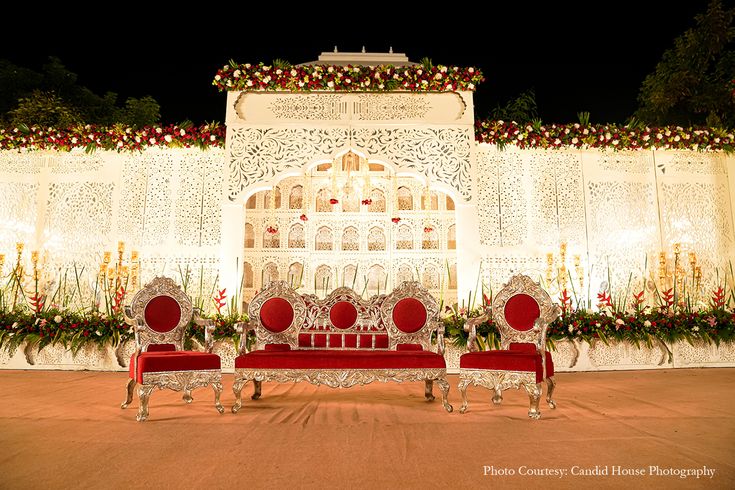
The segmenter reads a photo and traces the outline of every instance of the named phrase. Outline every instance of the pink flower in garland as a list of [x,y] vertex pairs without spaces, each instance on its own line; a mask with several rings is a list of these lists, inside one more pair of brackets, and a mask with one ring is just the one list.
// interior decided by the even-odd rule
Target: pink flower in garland
[[269,225],[266,229],[266,231],[270,234],[275,234],[278,232],[278,228],[271,225]]
[[306,214],[301,214],[299,218],[300,220],[304,222],[308,221],[308,218]]
[[364,205],[371,205],[373,201],[371,200],[373,199],[367,198],[369,199],[364,199],[360,202]]
[[434,229],[433,227],[429,226],[425,226],[424,229],[424,233],[431,233]]
[[395,224],[399,223],[401,220],[401,218],[399,217],[395,217],[391,218],[391,221]]

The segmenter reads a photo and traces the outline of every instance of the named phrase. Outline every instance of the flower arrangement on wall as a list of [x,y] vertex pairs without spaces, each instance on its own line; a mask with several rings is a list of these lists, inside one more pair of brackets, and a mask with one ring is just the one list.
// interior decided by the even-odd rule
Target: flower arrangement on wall
[[476,140],[481,143],[494,144],[502,148],[510,144],[519,148],[558,149],[584,149],[588,148],[622,150],[681,150],[710,151],[723,150],[730,153],[735,149],[735,134],[731,131],[713,128],[684,128],[679,126],[655,127],[636,126],[632,127],[613,124],[598,125],[586,124],[521,124],[499,120],[477,120],[475,130]]
[[38,127],[19,127],[0,129],[0,150],[37,150],[70,151],[74,149],[83,149],[89,153],[96,150],[129,151],[141,151],[148,148],[195,148],[206,149],[212,147],[224,147],[226,128],[218,123],[211,123],[199,126],[183,125],[151,126],[136,129],[122,126],[102,127],[88,125],[62,129]]
[[237,64],[232,62],[219,70],[214,78],[213,83],[220,91],[287,91],[294,92],[317,91],[348,91],[355,92],[366,91],[377,92],[401,90],[419,92],[474,91],[476,87],[483,79],[481,71],[473,67],[463,68],[454,66],[434,65],[427,63],[419,65],[399,67],[391,65],[367,66],[345,66],[317,65],[295,66],[284,64],[277,66],[262,64]]
[[[514,122],[483,120],[476,122],[475,137],[477,142],[496,145],[501,149],[509,145],[524,149],[594,149],[620,151],[625,150],[648,150],[735,151],[735,134],[722,129],[713,128],[651,127],[631,128],[621,125],[583,125],[579,124],[521,125]],[[69,151],[80,148],[88,152],[99,150],[122,151],[140,151],[150,148],[222,148],[225,144],[226,126],[215,123],[185,127],[177,125],[147,127],[136,129],[119,126],[109,128],[86,126],[63,129],[32,127],[17,127],[0,129],[0,150],[26,150]]]

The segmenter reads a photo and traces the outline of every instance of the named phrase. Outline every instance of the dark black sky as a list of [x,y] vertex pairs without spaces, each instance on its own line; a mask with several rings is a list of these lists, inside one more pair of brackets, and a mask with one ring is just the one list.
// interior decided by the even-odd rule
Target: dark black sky
[[[579,111],[590,111],[592,122],[622,122],[635,110],[638,88],[679,34],[694,24],[694,14],[706,10],[707,0],[674,2],[621,0],[609,2],[556,1],[539,7],[532,2],[448,2],[435,9],[420,1],[409,4],[373,3],[334,3],[298,12],[283,2],[200,2],[189,8],[180,3],[110,4],[111,10],[99,13],[68,5],[53,13],[44,7],[30,9],[19,6],[5,13],[17,20],[18,32],[5,29],[0,34],[0,57],[37,70],[49,55],[58,56],[79,78],[79,83],[101,93],[111,90],[124,97],[151,95],[161,103],[163,122],[224,120],[225,96],[210,85],[217,68],[231,59],[242,63],[286,59],[293,63],[315,60],[321,51],[359,51],[364,45],[368,51],[403,51],[415,62],[427,56],[437,63],[481,67],[487,80],[475,92],[476,114],[482,117],[497,105],[530,88],[535,88],[541,118],[546,122],[575,122]],[[482,12],[472,5],[483,5]]]

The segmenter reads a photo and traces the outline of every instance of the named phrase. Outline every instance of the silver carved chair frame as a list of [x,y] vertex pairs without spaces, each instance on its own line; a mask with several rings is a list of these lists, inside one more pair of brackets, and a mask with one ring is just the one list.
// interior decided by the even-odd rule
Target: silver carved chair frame
[[[252,300],[249,307],[249,322],[241,322],[235,326],[240,335],[239,355],[248,353],[246,338],[249,331],[255,332],[257,340],[255,350],[263,349],[266,344],[287,344],[291,349],[308,350],[312,348],[299,347],[298,335],[305,332],[303,328],[320,324],[331,328],[336,326],[331,322],[330,309],[339,302],[347,302],[355,306],[358,314],[354,325],[329,331],[344,335],[365,333],[370,326],[384,324],[389,340],[388,350],[395,350],[398,343],[419,343],[424,350],[430,350],[432,333],[437,332],[439,354],[443,356],[444,344],[444,326],[438,319],[438,307],[435,299],[417,283],[404,283],[389,295],[374,296],[365,302],[354,290],[346,287],[335,289],[323,301],[312,295],[300,295],[284,281],[274,281]],[[251,379],[254,383],[254,392],[251,398],[255,400],[259,398],[263,381],[289,382],[307,381],[316,385],[326,385],[334,388],[368,384],[374,381],[425,381],[425,398],[433,401],[432,389],[434,380],[441,386],[443,407],[451,412],[452,408],[447,399],[449,385],[446,379],[446,369],[253,369],[236,368],[233,389],[236,401],[232,408],[233,413],[237,413],[242,406],[241,393],[243,387]],[[418,331],[408,334],[400,331],[393,322],[393,307],[402,299],[411,297],[421,301],[426,310],[427,320]],[[289,302],[294,312],[292,324],[280,333],[274,333],[263,326],[260,319],[260,310],[264,303],[273,298],[281,298]],[[360,348],[362,352],[377,348]]]
[[[548,325],[560,315],[561,311],[559,307],[553,304],[547,292],[542,289],[539,283],[535,282],[528,276],[519,274],[512,277],[493,299],[492,308],[486,308],[485,314],[467,320],[463,329],[469,332],[468,347],[470,352],[478,352],[476,343],[477,327],[492,317],[499,331],[501,339],[501,350],[508,351],[512,342],[531,344],[535,347],[535,354],[541,358],[543,380],[547,383],[547,403],[552,410],[556,405],[552,398],[556,384],[553,376],[547,376],[546,355],[546,332]],[[468,406],[466,390],[469,384],[486,387],[494,392],[493,402],[499,405],[502,401],[502,391],[511,388],[519,389],[522,385],[529,396],[530,405],[528,416],[533,419],[540,419],[539,403],[542,392],[542,383],[536,383],[536,373],[531,371],[515,371],[499,369],[472,369],[460,367],[460,375],[459,388],[462,398],[460,413],[464,413]],[[526,295],[532,297],[538,305],[540,315],[529,330],[518,330],[509,324],[505,315],[505,307],[509,300],[517,295]]]
[[[381,302],[380,309],[382,320],[389,334],[390,349],[395,349],[398,344],[418,344],[426,351],[431,351],[431,340],[435,331],[437,336],[437,353],[444,357],[444,339],[445,329],[444,325],[439,319],[439,308],[435,299],[420,283],[413,281],[405,281]],[[416,332],[408,333],[404,332],[395,325],[393,313],[395,307],[402,299],[415,298],[423,304],[426,310],[426,323]],[[446,377],[446,368],[440,369],[430,369],[412,370],[404,375],[408,378],[400,381],[425,381],[425,399],[434,401],[433,390],[433,384],[436,380],[442,393],[442,404],[447,412],[452,412],[453,408],[448,401],[449,384]]]
[[[201,318],[188,297],[175,283],[172,279],[164,277],[156,277],[134,296],[130,305],[124,308],[124,320],[133,330],[135,338],[136,348],[133,358],[133,377],[128,381],[126,389],[126,400],[121,404],[121,408],[126,408],[132,402],[134,390],[137,383],[138,360],[141,354],[149,351],[150,346],[158,344],[171,344],[175,351],[184,351],[183,345],[185,329],[192,317],[197,325],[204,327],[205,335],[205,352],[211,353],[213,346],[213,332],[215,328],[213,320]],[[187,404],[192,402],[191,390],[211,385],[215,395],[215,407],[220,414],[224,412],[220,399],[222,390],[221,369],[212,370],[181,370],[143,373],[143,382],[139,387],[138,392],[140,403],[136,419],[140,421],[147,420],[149,413],[148,406],[151,393],[156,388],[184,392],[183,399]],[[154,330],[145,321],[145,311],[150,301],[160,296],[166,296],[175,300],[180,309],[179,321],[171,330],[164,332]]]

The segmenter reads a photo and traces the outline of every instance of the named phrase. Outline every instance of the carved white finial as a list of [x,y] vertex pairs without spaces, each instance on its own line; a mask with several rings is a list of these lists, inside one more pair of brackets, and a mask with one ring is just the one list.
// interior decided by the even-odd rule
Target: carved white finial
[[334,47],[334,53],[338,53],[338,48],[336,44]]
[[393,54],[393,50],[392,46],[390,46],[389,51],[390,54]]
[[366,53],[366,50],[364,44],[362,47],[362,51],[361,51],[362,53]]

